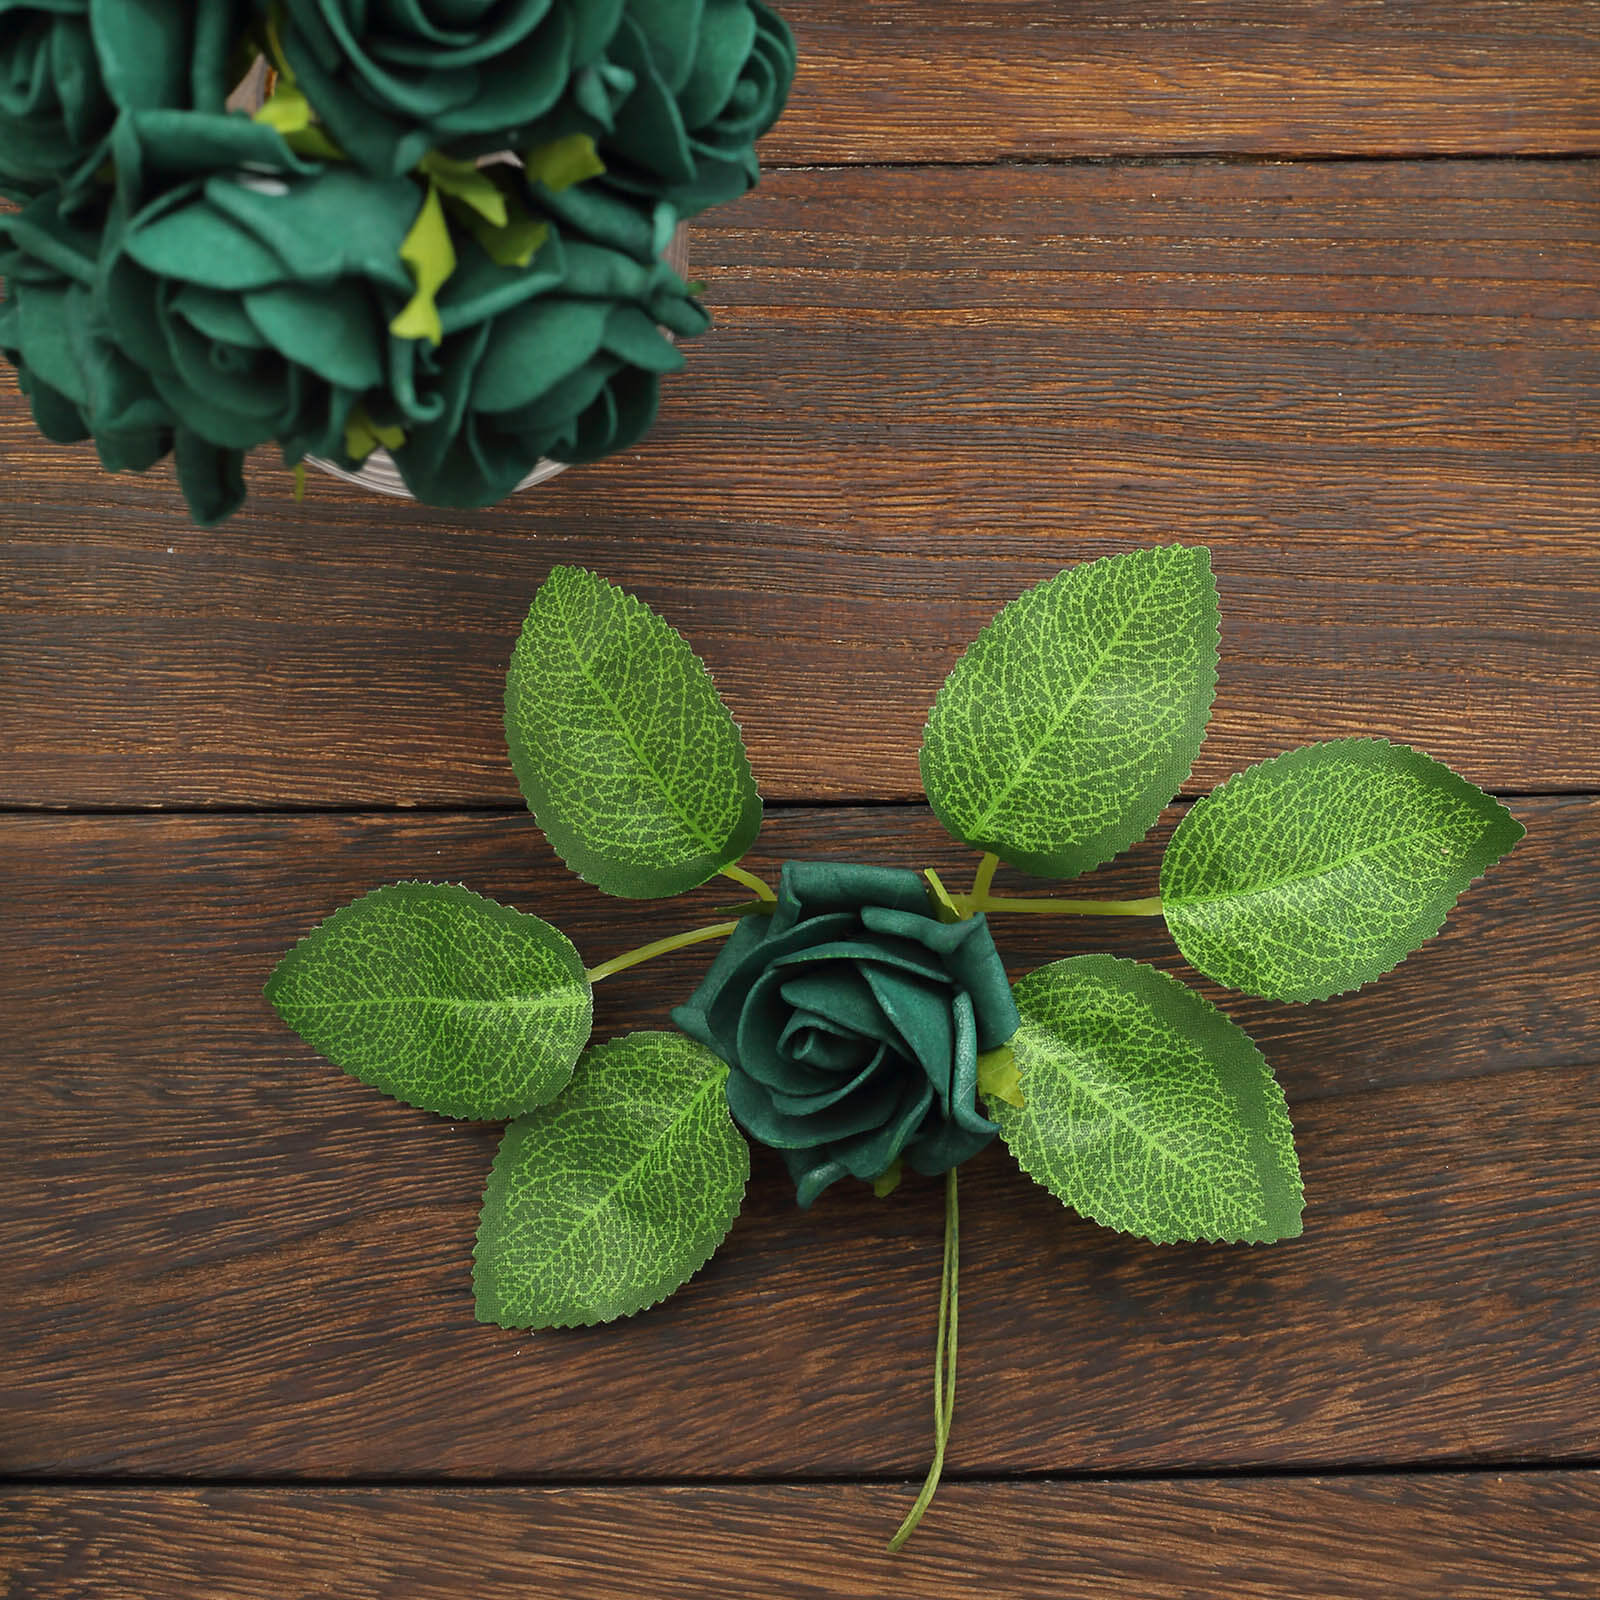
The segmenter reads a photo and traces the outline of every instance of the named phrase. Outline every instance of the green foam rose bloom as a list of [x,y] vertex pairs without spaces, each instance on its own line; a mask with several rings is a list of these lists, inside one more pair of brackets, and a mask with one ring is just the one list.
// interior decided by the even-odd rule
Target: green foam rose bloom
[[681,367],[684,358],[658,324],[687,336],[703,330],[707,317],[672,270],[659,262],[648,267],[617,251],[553,231],[530,270],[513,274],[493,263],[469,241],[463,243],[461,264],[438,299],[445,338],[437,349],[418,341],[397,352],[396,408],[372,411],[376,420],[401,428],[406,441],[391,453],[411,492],[429,503],[467,507],[489,505],[509,493],[543,457],[582,464],[627,447],[641,439],[655,418],[660,376]]
[[56,443],[74,443],[91,437],[108,471],[143,471],[172,453],[180,483],[195,521],[207,526],[234,512],[245,498],[240,459],[179,420],[158,393],[148,373],[129,358],[112,335],[97,291],[99,230],[84,225],[80,214],[63,212],[64,194],[53,190],[27,205],[20,213],[0,218],[0,276],[7,292],[0,304],[0,351],[14,366],[40,432]]
[[650,216],[624,197],[596,195],[580,210],[588,232],[552,214],[549,236],[525,269],[496,265],[470,236],[457,240],[458,267],[437,296],[444,341],[395,341],[393,392],[371,410],[375,421],[400,428],[406,441],[391,453],[412,494],[430,503],[464,507],[486,506],[508,494],[543,458],[585,463],[637,443],[656,417],[660,377],[683,366],[683,357],[668,334],[691,338],[709,326],[709,318],[681,278],[653,253]]
[[727,1098],[734,1118],[750,1137],[781,1152],[804,1207],[841,1176],[877,1180],[900,1159],[927,1176],[944,1172],[981,1150],[998,1131],[977,1105],[978,1055],[1007,1043],[1020,1021],[1000,958],[982,914],[956,923],[937,919],[922,880],[910,871],[846,864],[786,863],[774,913],[744,917],[691,999],[672,1013],[677,1025],[728,1062]]
[[0,0],[0,189],[15,196],[31,194],[85,162],[103,142],[116,115],[102,78],[88,15],[88,0]]
[[109,336],[93,292],[98,260],[99,231],[62,212],[61,196],[53,192],[39,197],[18,213],[0,217],[0,274],[7,292],[0,306],[0,349],[14,365],[40,431],[55,442],[70,443],[93,437],[108,470],[144,470],[165,456],[174,444],[174,419],[144,372],[127,359]]
[[387,389],[391,321],[414,292],[413,280],[398,252],[419,208],[422,193],[410,179],[374,180],[344,165],[326,167],[297,158],[273,129],[241,117],[155,111],[123,118],[112,141],[119,193],[104,247],[100,284],[106,319],[120,348],[144,371],[179,423],[223,450],[238,453],[275,439],[291,463],[311,452],[343,456],[347,419],[366,393]]
[[106,142],[120,110],[161,108],[221,110],[232,84],[229,67],[242,41],[249,16],[249,0],[162,0],[161,4],[133,4],[126,0],[0,0],[0,191],[18,197],[36,194],[55,180],[86,184],[103,163]]
[[634,76],[635,85],[600,138],[600,150],[618,182],[665,199],[686,217],[745,193],[760,176],[754,142],[771,128],[784,108],[796,66],[795,43],[786,23],[761,0],[630,0],[627,14],[610,49],[610,59]]
[[564,132],[574,119],[561,113],[575,95],[589,95],[600,112],[627,83],[605,84],[604,52],[622,18],[622,0],[342,0],[283,0],[282,46],[287,63],[335,141],[365,168],[393,176],[414,167],[431,148],[476,155],[508,146],[508,131],[549,123]]

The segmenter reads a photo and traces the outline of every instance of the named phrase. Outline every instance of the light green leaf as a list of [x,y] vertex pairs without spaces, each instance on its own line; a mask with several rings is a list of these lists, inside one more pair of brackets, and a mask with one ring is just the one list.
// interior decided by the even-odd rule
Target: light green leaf
[[749,1149],[732,1122],[725,1100],[726,1066],[707,1049],[679,1033],[641,1031],[584,1053],[565,1095],[507,1128],[489,1179],[475,1249],[474,1280],[478,1319],[508,1327],[566,1327],[599,1323],[634,1314],[664,1299],[703,1266],[726,1235],[737,1215],[749,1174]]
[[564,1088],[592,1029],[592,995],[580,956],[563,934],[549,924],[453,885],[402,883],[380,889],[337,912],[285,956],[267,983],[266,996],[287,1025],[344,1071],[408,1104],[454,1117],[501,1121],[545,1103]]
[[1370,738],[1306,746],[1243,771],[1195,804],[1173,835],[1162,864],[1161,885],[1164,914],[1179,947],[1192,965],[1217,981],[1245,992],[1283,1000],[1313,1001],[1360,986],[1394,967],[1436,932],[1461,893],[1523,837],[1524,829],[1500,804],[1444,766],[1412,749]]
[[500,266],[526,268],[551,235],[548,224],[533,220],[513,198],[508,205],[508,219],[504,226],[494,227],[477,215],[472,217],[469,224],[476,239],[490,259]]
[[438,291],[456,270],[457,259],[437,185],[430,181],[425,199],[417,217],[401,245],[400,256],[412,272],[417,292],[390,324],[390,331],[399,338],[426,339],[436,346],[443,341],[442,321],[435,301]]
[[392,451],[404,446],[406,436],[404,430],[398,426],[386,427],[372,420],[363,402],[357,402],[347,419],[345,430],[345,446],[347,454],[357,462],[363,461],[380,445]]
[[326,133],[319,125],[313,125],[284,135],[285,141],[296,154],[306,158],[325,161],[348,161],[348,156]]
[[897,1157],[885,1171],[872,1181],[873,1194],[880,1199],[886,1199],[896,1191],[903,1179],[903,1162]]
[[677,632],[638,600],[584,569],[556,566],[535,596],[512,660],[506,690],[506,725],[512,763],[530,808],[561,858],[579,875],[611,894],[636,898],[665,897],[695,887],[744,854],[760,830],[761,806],[740,733],[704,666]]
[[586,133],[576,133],[530,149],[523,156],[525,171],[530,181],[540,182],[553,192],[559,192],[587,179],[604,174],[606,167],[598,154],[593,138]]
[[1105,1225],[1161,1243],[1198,1240],[1260,1242],[1299,1235],[1303,1195],[1284,1096],[1257,1048],[1244,1031],[1199,995],[1154,968],[1102,954],[1065,959],[1032,973],[1014,988],[1023,1023],[1013,1040],[1025,1103],[1020,1110],[995,1100],[987,1108],[1023,1169],[1077,1212]]
[[1013,1046],[1009,1042],[993,1050],[977,1055],[977,1091],[986,1101],[997,1099],[1019,1109],[1025,1104],[1021,1089],[1020,1074]]
[[509,222],[506,197],[487,172],[472,161],[448,157],[441,152],[433,151],[424,156],[418,167],[442,193],[457,200],[494,227],[503,228]]
[[255,114],[254,120],[274,128],[286,135],[305,131],[311,124],[311,108],[305,94],[285,78],[280,77],[273,94]]
[[1069,569],[1006,606],[959,660],[936,699],[925,730],[920,769],[932,809],[952,835],[1029,873],[1067,878],[1104,862],[1143,836],[1184,782],[1201,744],[1215,687],[1218,638],[1217,601],[1207,550],[1175,546],[1131,552]]

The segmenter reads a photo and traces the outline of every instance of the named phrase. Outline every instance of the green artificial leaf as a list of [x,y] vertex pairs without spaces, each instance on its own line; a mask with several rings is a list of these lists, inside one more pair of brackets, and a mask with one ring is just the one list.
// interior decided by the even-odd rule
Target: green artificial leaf
[[931,902],[934,914],[942,923],[953,924],[964,920],[963,913],[955,903],[935,869],[927,867],[923,874],[929,885]]
[[586,1052],[561,1099],[513,1123],[505,1133],[488,1182],[474,1254],[474,1282],[478,1319],[508,1327],[567,1327],[605,1322],[643,1310],[671,1294],[704,1265],[732,1227],[749,1175],[749,1149],[731,1120],[725,1099],[726,1064],[681,1033],[640,1031]]
[[490,175],[474,161],[452,158],[434,150],[424,157],[418,167],[441,192],[457,200],[495,228],[504,228],[508,221],[507,201],[504,193],[493,181]]
[[574,871],[610,894],[635,898],[659,898],[694,888],[743,855],[759,832],[762,810],[740,733],[704,666],[677,632],[640,601],[584,569],[556,566],[535,596],[514,653],[506,689],[506,728],[512,763],[530,808],[558,853]]
[[872,1182],[871,1186],[875,1197],[881,1199],[887,1198],[897,1190],[903,1179],[904,1171],[903,1162],[898,1157]]
[[1029,975],[1014,988],[1023,1023],[1012,1041],[1025,1101],[1019,1110],[998,1099],[987,1108],[1024,1171],[1081,1214],[1112,1228],[1163,1243],[1198,1240],[1261,1242],[1299,1235],[1303,1195],[1284,1096],[1250,1036],[1206,1000],[1156,968],[1102,954],[1060,960]]
[[272,127],[286,135],[301,132],[310,127],[312,116],[311,107],[304,93],[287,79],[280,77],[273,94],[255,114],[254,120]]
[[1373,739],[1352,739],[1304,747],[1240,772],[1191,808],[1168,845],[1161,872],[1162,905],[1168,925],[1186,960],[1214,980],[1249,993],[1282,1000],[1312,1001],[1358,987],[1391,969],[1434,934],[1466,887],[1511,849],[1526,831],[1497,801],[1417,750]]
[[586,133],[575,133],[526,151],[523,157],[526,174],[530,181],[540,182],[553,192],[560,192],[584,180],[604,174],[606,167],[598,154],[593,138]]
[[936,698],[925,729],[920,768],[930,805],[952,835],[1029,873],[1066,878],[1103,863],[1144,835],[1184,782],[1202,742],[1216,681],[1219,614],[1207,550],[1175,546],[1134,551],[1067,570],[1008,604],[961,657]]
[[1013,1046],[1009,1043],[977,1056],[977,1091],[986,1101],[997,1099],[1019,1109],[1025,1104],[1021,1089],[1020,1074]]
[[380,889],[336,912],[283,959],[268,981],[265,995],[287,1025],[346,1072],[408,1104],[454,1117],[501,1122],[541,1105],[563,1090],[591,1031],[592,991],[577,951],[560,931],[543,921],[452,885],[401,883]]
[[348,455],[357,462],[363,461],[380,445],[392,451],[404,446],[406,436],[403,428],[382,426],[373,421],[368,413],[364,403],[357,402],[346,421],[345,436],[345,447]]
[[453,274],[458,263],[436,181],[430,180],[424,202],[400,249],[400,257],[411,270],[417,292],[390,324],[390,331],[399,338],[426,339],[437,347],[443,340],[442,320],[435,300],[438,292]]
[[469,226],[481,247],[498,266],[526,268],[550,236],[549,224],[533,219],[516,198],[506,197],[507,219],[503,225],[494,226],[474,212],[469,219]]
[[332,141],[320,125],[313,125],[284,135],[285,141],[296,154],[305,158],[326,161],[345,161],[349,159],[345,151]]

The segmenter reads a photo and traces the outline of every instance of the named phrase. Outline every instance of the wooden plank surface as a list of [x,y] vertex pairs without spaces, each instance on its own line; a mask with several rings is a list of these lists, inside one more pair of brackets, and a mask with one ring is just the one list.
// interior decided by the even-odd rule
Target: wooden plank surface
[[594,565],[664,609],[705,654],[744,724],[766,794],[789,799],[914,799],[921,718],[957,651],[1004,600],[1068,562],[1174,537],[1211,545],[1225,605],[1223,680],[1197,787],[1299,741],[1366,731],[1417,743],[1481,783],[1511,791],[1600,788],[1600,576],[1600,163],[1439,163],[784,172],[695,235],[695,269],[711,279],[721,328],[694,347],[650,444],[481,514],[425,513],[318,481],[303,506],[263,454],[245,514],[210,534],[188,527],[167,475],[112,479],[34,436],[8,379],[0,403],[8,509],[0,523],[0,804],[27,807],[476,805],[515,802],[498,711],[504,666],[529,597],[554,561]]
[[[0,1593],[36,1600],[438,1596],[1013,1595],[1182,1600],[1589,1600],[1600,1565],[1600,1478],[1597,1416],[1600,1019],[1600,9],[1588,0],[857,0],[788,0],[803,67],[761,191],[697,225],[691,251],[717,314],[646,446],[486,513],[424,513],[317,482],[304,506],[263,454],[245,515],[211,534],[189,528],[167,475],[115,480],[34,435],[10,379],[0,382],[0,809],[131,812],[168,807],[274,815],[2,815],[0,1262],[0,1474],[59,1479],[0,1490]],[[793,851],[960,866],[917,799],[916,734],[949,662],[1001,602],[1066,563],[1173,537],[1213,547],[1226,620],[1217,715],[1190,793],[1293,743],[1367,730],[1418,744],[1511,798],[1531,835],[1418,958],[1362,993],[1304,1010],[1216,995],[1259,1037],[1289,1094],[1310,1200],[1305,1238],[1274,1249],[1154,1248],[1075,1221],[992,1149],[963,1173],[963,1385],[946,1489],[906,1559],[879,1551],[911,1490],[929,1453],[928,1374],[941,1228],[936,1186],[910,1181],[888,1202],[842,1192],[799,1214],[775,1159],[758,1151],[746,1213],[713,1263],[667,1306],[609,1329],[534,1337],[474,1324],[466,1259],[496,1131],[406,1111],[338,1074],[278,1027],[258,993],[277,955],[336,904],[399,875],[460,879],[566,925],[590,961],[677,924],[682,908],[645,907],[637,924],[562,872],[517,804],[497,716],[503,669],[526,602],[554,561],[594,565],[666,611],[703,650],[743,723],[769,800],[765,861]],[[1158,923],[1005,928],[1012,968],[1099,946],[1181,970]],[[602,986],[601,1035],[659,1023],[704,965],[693,953]],[[1095,879],[1108,895],[1149,891],[1155,844]]]
[[1359,4],[1306,0],[896,0],[791,0],[784,6],[801,46],[801,68],[789,114],[763,147],[767,159],[807,162],[897,160],[964,162],[1052,156],[1168,154],[1219,151],[1303,155],[1593,152],[1600,148],[1600,15],[1582,0],[1508,4],[1500,0],[1372,0]]
[[343,1600],[426,1600],[470,1594],[478,1600],[698,1600],[720,1593],[816,1600],[915,1593],[922,1600],[1034,1600],[1373,1600],[1591,1600],[1600,1559],[1600,1474],[1578,1471],[1135,1483],[950,1483],[905,1553],[889,1558],[881,1547],[910,1493],[896,1486],[416,1489],[26,1489],[0,1492],[0,1578],[30,1600],[254,1600],[329,1593]]
[[[10,1007],[0,1050],[10,1097],[0,1140],[0,1253],[14,1287],[0,1305],[8,1384],[0,1404],[0,1469],[14,1474],[658,1478],[919,1472],[929,1450],[926,1395],[941,1226],[937,1186],[911,1180],[889,1201],[841,1191],[801,1214],[775,1159],[760,1151],[744,1216],[711,1266],[667,1305],[617,1326],[568,1334],[510,1335],[472,1322],[468,1261],[478,1199],[498,1132],[409,1111],[343,1077],[277,1026],[258,994],[277,955],[336,905],[395,876],[459,879],[564,925],[591,962],[696,917],[692,906],[652,904],[624,931],[622,908],[567,876],[526,817],[5,818],[0,829],[10,879],[0,984]],[[963,1179],[963,1397],[951,1471],[1001,1473],[1581,1459],[1600,1448],[1591,1388],[1600,1316],[1593,1153],[1600,1128],[1600,989],[1593,981],[1600,895],[1600,799],[1514,801],[1531,832],[1510,862],[1472,891],[1437,942],[1376,986],[1317,1008],[1227,999],[1276,1064],[1294,1112],[1310,1201],[1305,1238],[1273,1249],[1157,1248],[1076,1222],[993,1149]],[[763,831],[763,863],[793,851],[959,868],[964,858],[920,808],[777,812]],[[1084,948],[1173,959],[1159,926],[1010,921],[1001,934],[1014,971]],[[656,1025],[698,978],[704,956],[687,952],[601,986],[600,1033]],[[1110,896],[1148,890],[1159,853],[1152,845],[1090,881]]]

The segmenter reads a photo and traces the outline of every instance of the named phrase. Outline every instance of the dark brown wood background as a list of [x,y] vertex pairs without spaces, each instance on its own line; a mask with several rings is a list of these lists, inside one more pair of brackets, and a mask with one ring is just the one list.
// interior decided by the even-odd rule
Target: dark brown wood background
[[[167,472],[115,480],[33,434],[11,381],[0,387],[0,1055],[0,1587],[18,1600],[798,1596],[1515,1600],[1600,1593],[1600,531],[1600,7],[1587,0],[790,0],[804,67],[760,192],[697,225],[691,250],[717,312],[646,446],[480,514],[437,515],[316,481],[303,505],[264,454],[244,514],[213,533],[188,526]],[[1080,1224],[991,1151],[964,1184],[962,1390],[945,1491],[905,1556],[881,1552],[930,1451],[928,1380],[941,1229],[936,1185],[794,1209],[777,1163],[758,1154],[747,1210],[715,1261],[668,1305],[610,1330],[517,1336],[473,1323],[467,1255],[495,1131],[412,1113],[344,1079],[276,1025],[259,992],[276,956],[338,903],[400,875],[456,879],[562,922],[592,962],[637,939],[556,862],[519,803],[499,731],[500,684],[522,610],[552,563],[582,561],[641,593],[695,639],[743,721],[770,810],[760,850],[962,865],[920,802],[914,751],[923,712],[959,648],[1004,599],[1066,563],[1172,537],[1211,545],[1226,617],[1217,715],[1190,793],[1290,744],[1365,730],[1418,744],[1504,796],[1530,835],[1428,949],[1368,991],[1304,1010],[1215,995],[1264,1042],[1293,1106],[1310,1202],[1304,1238],[1279,1247],[1158,1249]],[[601,1032],[656,1025],[701,968],[692,953],[602,987]],[[1096,945],[1178,966],[1159,926],[1009,932],[1015,966]],[[1160,836],[1095,881],[1148,893]]]

